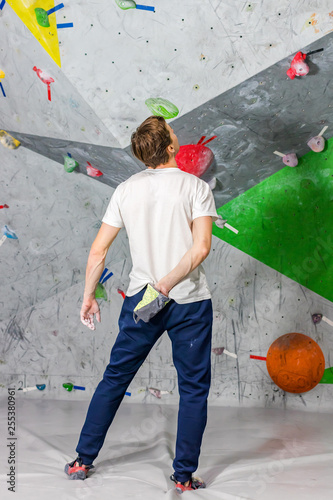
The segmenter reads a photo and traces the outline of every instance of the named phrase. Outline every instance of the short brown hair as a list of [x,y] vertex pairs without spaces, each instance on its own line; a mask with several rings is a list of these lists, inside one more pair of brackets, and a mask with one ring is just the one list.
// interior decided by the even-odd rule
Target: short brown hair
[[148,167],[156,168],[158,165],[167,163],[169,160],[169,156],[166,149],[172,142],[170,133],[166,126],[166,122],[164,118],[160,116],[149,116],[133,133],[131,137],[131,145],[133,154]]

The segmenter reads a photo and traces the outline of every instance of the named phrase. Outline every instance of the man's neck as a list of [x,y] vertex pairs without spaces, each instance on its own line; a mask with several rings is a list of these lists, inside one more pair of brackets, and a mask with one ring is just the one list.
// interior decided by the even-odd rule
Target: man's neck
[[156,169],[173,168],[178,168],[178,166],[174,157],[173,158],[169,160],[166,164],[161,164],[154,168],[152,167],[148,167],[148,169]]

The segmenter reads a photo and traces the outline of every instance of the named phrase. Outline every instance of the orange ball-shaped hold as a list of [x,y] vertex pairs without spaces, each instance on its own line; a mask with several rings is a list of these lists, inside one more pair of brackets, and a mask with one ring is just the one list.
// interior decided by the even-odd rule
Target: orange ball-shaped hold
[[277,386],[286,391],[292,393],[301,393],[306,392],[312,389],[319,383],[323,376],[325,368],[325,359],[321,349],[317,343],[308,336],[298,333],[289,333],[280,337],[272,343],[267,353],[266,362],[268,373]]

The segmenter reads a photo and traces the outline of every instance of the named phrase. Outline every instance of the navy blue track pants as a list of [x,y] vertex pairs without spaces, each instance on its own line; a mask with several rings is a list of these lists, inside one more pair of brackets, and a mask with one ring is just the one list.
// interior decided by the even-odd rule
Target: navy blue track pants
[[133,296],[125,298],[119,320],[119,333],[111,351],[110,361],[105,370],[103,378],[97,387],[90,403],[85,421],[76,450],[85,465],[92,464],[104,442],[106,434],[129,385],[155,343],[166,329],[172,343],[173,362],[178,374],[179,401],[178,424],[175,458],[173,464],[176,479],[182,482],[188,480],[197,468],[203,434],[207,419],[207,400],[211,379],[211,345],[212,323],[212,304],[210,299],[186,304],[178,304],[172,300],[153,318],[147,324],[141,320],[136,324],[133,318],[133,310],[144,294],[145,288]]

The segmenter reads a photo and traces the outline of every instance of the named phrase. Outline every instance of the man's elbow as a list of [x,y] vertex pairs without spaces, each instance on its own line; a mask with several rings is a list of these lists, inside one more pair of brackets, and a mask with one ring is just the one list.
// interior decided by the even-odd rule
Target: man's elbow
[[201,252],[202,260],[205,260],[208,256],[210,252],[210,246],[206,245],[203,245],[201,248]]

